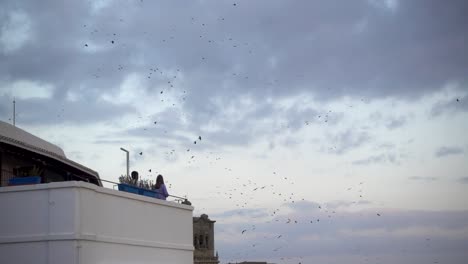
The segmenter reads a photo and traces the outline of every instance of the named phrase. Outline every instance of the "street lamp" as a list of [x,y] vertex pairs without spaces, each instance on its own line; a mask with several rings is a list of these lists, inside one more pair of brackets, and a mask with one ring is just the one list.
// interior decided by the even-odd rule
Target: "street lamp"
[[120,150],[124,151],[125,153],[126,151],[126,172],[127,170],[126,176],[129,177],[129,151],[121,147]]

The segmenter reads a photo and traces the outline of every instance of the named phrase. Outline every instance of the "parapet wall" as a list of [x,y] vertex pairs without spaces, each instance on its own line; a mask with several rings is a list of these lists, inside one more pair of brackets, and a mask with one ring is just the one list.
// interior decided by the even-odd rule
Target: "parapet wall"
[[0,255],[0,263],[36,263],[40,264],[85,263],[178,263],[176,264],[193,263],[193,239],[192,212],[194,207],[104,188],[84,182],[61,182],[26,186],[4,187],[0,188]]

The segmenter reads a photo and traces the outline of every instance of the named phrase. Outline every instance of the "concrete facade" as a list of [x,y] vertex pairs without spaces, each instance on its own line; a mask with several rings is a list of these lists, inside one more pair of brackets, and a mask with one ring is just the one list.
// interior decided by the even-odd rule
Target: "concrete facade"
[[193,207],[176,203],[104,188],[86,182],[69,181],[35,185],[4,187],[0,188],[0,255],[0,263],[31,264],[85,264],[92,263],[189,264],[193,263],[193,251],[192,238],[193,230],[192,215]]

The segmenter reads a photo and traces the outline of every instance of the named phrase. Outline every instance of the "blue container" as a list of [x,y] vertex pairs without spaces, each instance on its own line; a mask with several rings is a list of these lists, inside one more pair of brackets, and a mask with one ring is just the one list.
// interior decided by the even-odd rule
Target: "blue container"
[[140,188],[130,185],[126,184],[118,184],[118,190],[121,191],[137,194],[139,194]]
[[22,185],[37,184],[41,183],[41,177],[37,176],[32,176],[30,177],[18,177],[9,179],[9,185],[11,186],[18,185]]
[[139,194],[141,195],[150,197],[155,198],[156,196],[156,192],[154,191],[140,188],[140,192]]
[[156,196],[156,191],[146,189],[137,187],[132,185],[126,184],[121,184],[118,184],[118,190],[121,191],[137,194],[144,196],[155,198]]

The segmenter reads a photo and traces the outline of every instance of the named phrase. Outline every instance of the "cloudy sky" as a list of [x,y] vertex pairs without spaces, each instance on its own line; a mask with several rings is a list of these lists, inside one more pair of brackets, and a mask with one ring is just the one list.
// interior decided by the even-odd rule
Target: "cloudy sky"
[[69,158],[97,171],[103,179],[114,181],[125,172],[125,154],[118,148],[123,147],[131,151],[131,170],[137,170],[146,179],[154,179],[159,172],[164,175],[171,194],[187,196],[195,207],[194,215],[205,213],[216,221],[216,247],[224,264],[229,261],[260,260],[281,263],[465,263],[468,256],[468,3],[463,0],[440,1],[436,0],[276,1],[158,1],[140,0],[34,1],[3,0],[0,4],[0,121],[12,121],[12,100],[16,98],[18,126],[63,148]]

